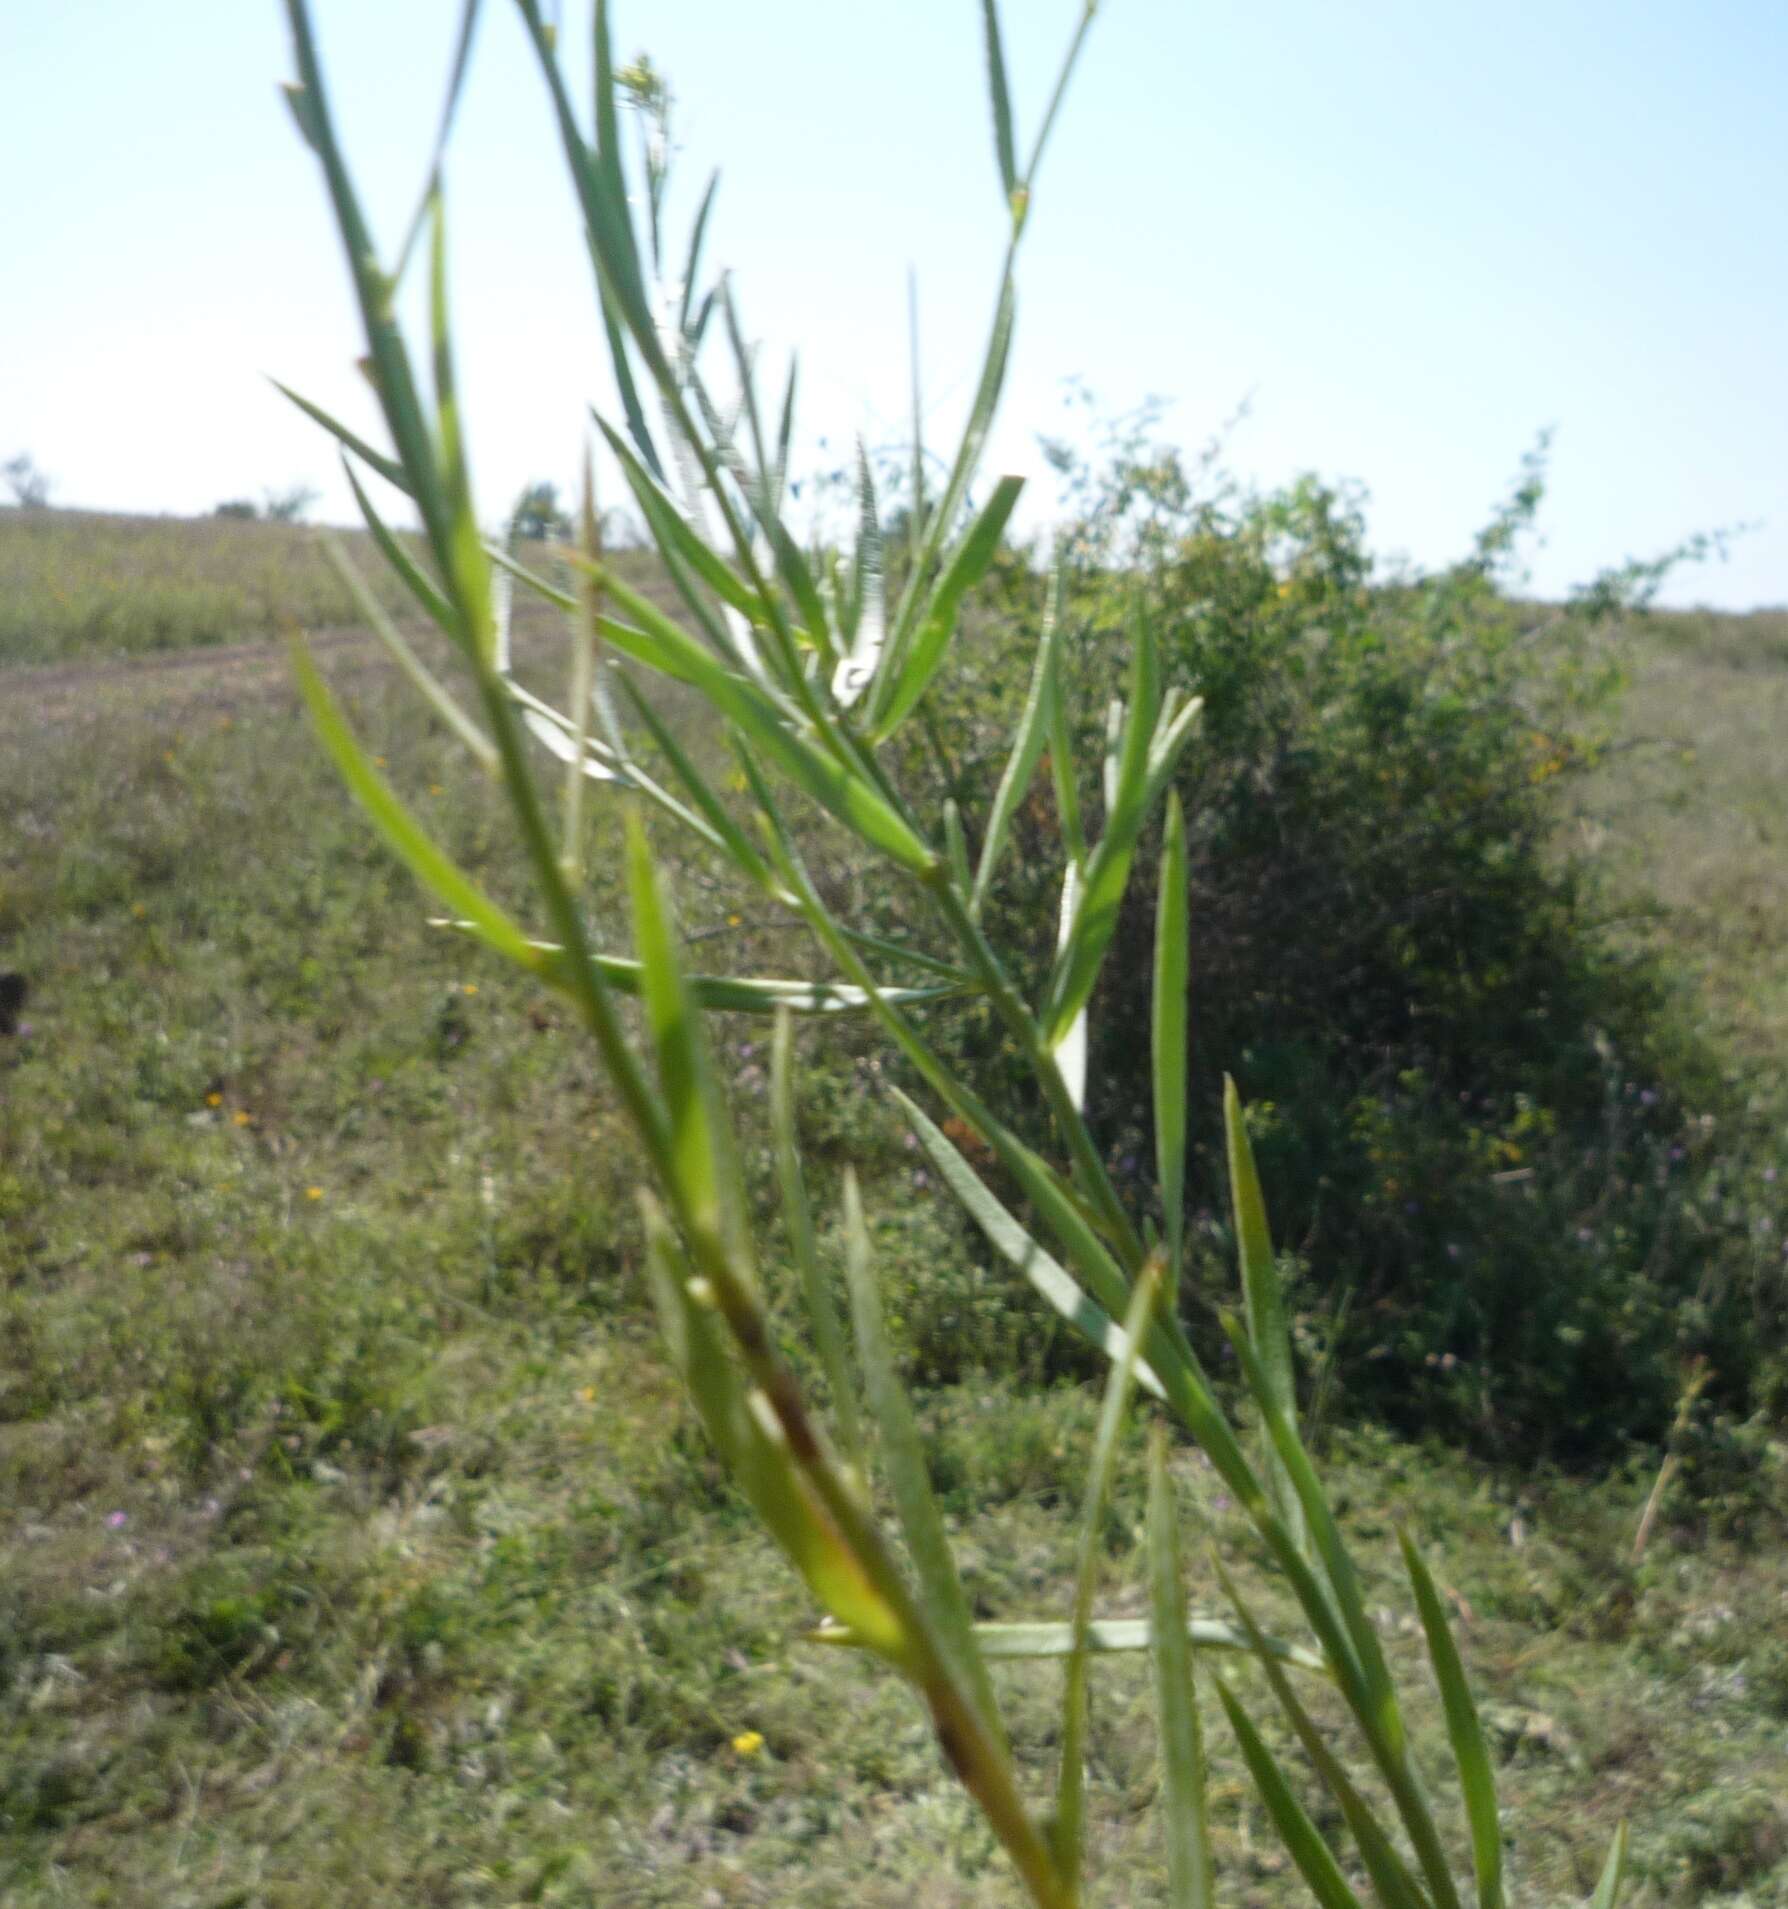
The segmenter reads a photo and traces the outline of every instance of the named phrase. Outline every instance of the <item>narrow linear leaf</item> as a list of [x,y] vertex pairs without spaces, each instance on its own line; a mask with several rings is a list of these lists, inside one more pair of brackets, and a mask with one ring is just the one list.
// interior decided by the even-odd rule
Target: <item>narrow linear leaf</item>
[[1589,1909],[1616,1909],[1624,1882],[1628,1842],[1628,1824],[1623,1820],[1617,1827],[1601,1877]]
[[[1253,1153],[1238,1092],[1231,1077],[1225,1075],[1224,1112],[1227,1162],[1248,1332],[1268,1387],[1271,1410],[1296,1417],[1295,1378],[1282,1292]],[[1268,1480],[1279,1513],[1295,1534],[1302,1531],[1302,1513],[1285,1467],[1272,1448],[1269,1433],[1265,1455]]]
[[454,612],[436,584],[421,568],[386,524],[360,482],[352,460],[344,453],[341,458],[342,468],[370,533],[382,554],[422,608],[444,633],[452,637],[455,633]]
[[1363,1909],[1327,1846],[1288,1783],[1277,1762],[1226,1683],[1219,1676],[1213,1681],[1258,1791],[1280,1839],[1317,1901],[1325,1909]]
[[[990,1661],[1041,1660],[1068,1657],[1074,1646],[1074,1628],[1066,1621],[1016,1622],[981,1622],[974,1627],[978,1650]],[[1317,1652],[1270,1636],[1257,1644],[1241,1626],[1221,1619],[1193,1615],[1186,1620],[1187,1641],[1195,1651],[1209,1651],[1253,1657],[1263,1649],[1277,1660],[1328,1679],[1328,1666]],[[1153,1651],[1155,1632],[1151,1618],[1093,1618],[1086,1629],[1086,1649],[1093,1654],[1120,1654]],[[809,1634],[812,1641],[847,1647],[860,1647],[860,1641],[846,1629],[826,1626]]]
[[1028,789],[1042,753],[1047,732],[1049,685],[1055,664],[1064,582],[1062,566],[1056,565],[1044,625],[1025,702],[991,810],[971,898],[971,915],[979,919],[1013,820]]
[[867,1476],[866,1449],[861,1415],[842,1321],[817,1251],[811,1209],[801,1165],[793,1089],[793,1024],[788,1003],[778,1005],[772,1042],[770,1098],[775,1167],[784,1221],[807,1306],[808,1318],[826,1377],[845,1455],[863,1476]]
[[890,736],[921,699],[943,659],[955,630],[962,597],[987,573],[1023,486],[1023,478],[1010,476],[1000,479],[993,492],[962,539],[927,602],[915,640],[899,662],[887,690],[878,699],[881,709],[874,732],[878,741]]
[[661,1093],[670,1118],[670,1169],[682,1225],[692,1237],[718,1242],[731,1259],[741,1260],[748,1224],[702,1025],[682,976],[673,928],[659,885],[651,849],[637,813],[629,813],[627,825],[627,864],[635,937],[641,968],[641,997],[658,1064]]
[[1138,1346],[1147,1334],[1159,1295],[1161,1270],[1158,1260],[1149,1260],[1136,1284],[1124,1322],[1125,1351],[1108,1376],[1088,1471],[1082,1509],[1072,1618],[1073,1644],[1065,1666],[1060,1760],[1054,1833],[1059,1868],[1071,1885],[1078,1886],[1082,1865],[1085,1813],[1084,1745],[1087,1719],[1087,1632],[1091,1622],[1099,1559],[1103,1549],[1103,1524],[1115,1474],[1118,1441],[1136,1377]]
[[1170,1284],[1175,1291],[1183,1264],[1184,1184],[1187,1127],[1188,1009],[1188,876],[1184,818],[1177,792],[1169,796],[1158,890],[1152,1009],[1152,1069],[1157,1167],[1166,1237]]
[[1370,1805],[1352,1781],[1280,1668],[1282,1658],[1262,1632],[1220,1560],[1215,1560],[1214,1568],[1242,1623],[1246,1641],[1315,1770],[1340,1807],[1384,1909],[1429,1909],[1429,1902]]
[[739,1489],[825,1609],[861,1634],[875,1654],[900,1662],[905,1646],[904,1630],[897,1615],[796,1467],[779,1423],[748,1390],[725,1349],[720,1323],[711,1305],[696,1298],[699,1287],[661,1210],[648,1194],[640,1198],[646,1221],[648,1283],[668,1348],[713,1445]]
[[1324,1626],[1339,1619],[1341,1637],[1324,1643],[1346,1670],[1344,1690],[1393,1797],[1433,1899],[1440,1909],[1459,1909],[1460,1898],[1427,1796],[1410,1758],[1407,1731],[1377,1632],[1365,1604],[1357,1573],[1319,1479],[1299,1436],[1295,1415],[1275,1405],[1271,1385],[1244,1324],[1226,1312],[1221,1319],[1262,1419],[1302,1507],[1309,1542],[1290,1551],[1301,1573],[1310,1545],[1321,1569],[1298,1594],[1312,1623]]
[[545,967],[544,959],[518,926],[433,842],[370,762],[354,736],[337,703],[321,677],[302,638],[292,638],[291,661],[298,685],[322,744],[349,789],[386,842],[425,887],[466,923],[468,929],[522,969],[539,974]]
[[1438,1589],[1423,1557],[1406,1529],[1399,1526],[1398,1536],[1443,1702],[1449,1736],[1470,1826],[1479,1909],[1501,1909],[1504,1901],[1501,1815],[1493,1767],[1476,1707]]
[[854,1170],[847,1166],[844,1183],[847,1277],[854,1334],[869,1406],[879,1430],[882,1457],[924,1609],[961,1683],[969,1691],[990,1735],[1004,1750],[1005,1732],[986,1667],[974,1642],[972,1615],[929,1478],[919,1430],[906,1392],[896,1372],[871,1267],[871,1251]]
[[427,184],[413,216],[391,276],[394,284],[402,282],[416,241],[426,221],[429,199],[438,181],[469,64],[481,0],[465,0],[446,94],[426,175]]
[[[1116,1364],[1129,1357],[1129,1342],[1122,1328],[1001,1205],[953,1143],[909,1097],[894,1088],[893,1094],[941,1178],[991,1243],[1055,1311]],[[1113,1265],[1101,1284],[1107,1296],[1125,1303],[1121,1276]],[[1138,1367],[1137,1383],[1157,1397],[1164,1396],[1159,1379],[1147,1365]]]
[[319,406],[276,379],[271,379],[275,389],[333,436],[342,446],[393,486],[408,495],[414,495],[411,482],[404,468],[398,461],[377,450]]
[[1019,186],[1011,105],[996,4],[994,0],[982,0],[987,56],[989,89],[1000,178],[1008,209],[1012,209]]
[[1182,1575],[1177,1509],[1168,1470],[1166,1432],[1158,1425],[1151,1436],[1147,1528],[1148,1569],[1168,1860],[1168,1900],[1173,1909],[1209,1909],[1214,1902],[1214,1868],[1209,1834],[1207,1778]]
[[360,575],[337,538],[326,534],[321,541],[326,556],[351,593],[362,617],[414,687],[487,773],[497,768],[497,753],[494,745],[428,667],[395,626]]

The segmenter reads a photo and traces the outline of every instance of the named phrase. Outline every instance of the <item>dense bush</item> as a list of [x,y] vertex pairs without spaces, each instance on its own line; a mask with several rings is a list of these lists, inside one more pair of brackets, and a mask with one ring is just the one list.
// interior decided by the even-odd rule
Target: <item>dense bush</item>
[[[1161,637],[1166,675],[1204,694],[1205,723],[1179,778],[1191,837],[1198,1163],[1188,1186],[1213,1273],[1232,1251],[1222,1190],[1220,1072],[1233,1071],[1246,1098],[1299,1306],[1315,1405],[1341,1396],[1408,1429],[1435,1429],[1496,1450],[1582,1459],[1663,1432],[1695,1357],[1716,1372],[1708,1409],[1742,1410],[1779,1386],[1784,1280],[1756,1236],[1778,1237],[1772,1190],[1738,1161],[1728,1088],[1694,1038],[1666,977],[1611,936],[1593,871],[1561,851],[1559,792],[1606,749],[1619,673],[1619,619],[1640,607],[1665,566],[1629,566],[1553,608],[1520,599],[1517,563],[1542,490],[1538,455],[1464,562],[1428,578],[1377,574],[1355,496],[1309,479],[1271,497],[1248,496],[1129,437],[1101,470],[1070,469],[1080,508],[1066,608],[1083,706],[1120,692],[1130,618],[1146,614]],[[1119,1172],[1149,1172],[1148,989],[1154,898],[1148,878],[1136,880],[1091,1019],[1090,1105]],[[1030,800],[1031,841],[998,900],[998,934],[1047,960],[1056,918],[1055,802],[1044,777]],[[998,765],[983,743],[1023,686],[990,646],[938,730],[937,762],[968,796]],[[1041,578],[1014,564],[1001,610],[1041,606]],[[986,1022],[963,1033],[985,1066],[998,1044]]]

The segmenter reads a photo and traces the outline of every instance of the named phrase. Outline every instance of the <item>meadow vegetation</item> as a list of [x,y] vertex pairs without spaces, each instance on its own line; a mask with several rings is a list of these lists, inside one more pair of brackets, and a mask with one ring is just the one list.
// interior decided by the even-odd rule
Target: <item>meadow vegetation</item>
[[[1015,1856],[1036,1900],[1077,1903],[1083,1852],[1100,1900],[1202,1902],[1196,1865],[1163,1876],[1159,1826],[1207,1825],[1224,1901],[1301,1901],[1358,1802],[1319,1746],[1361,1722],[1424,1874],[1390,1871],[1390,1901],[1452,1900],[1450,1868],[1529,1899],[1612,1898],[1626,1821],[1628,1902],[1788,1902],[1785,1472],[1782,889],[1770,849],[1783,786],[1762,706],[1782,695],[1781,621],[1638,617],[1655,569],[1608,576],[1563,607],[1523,601],[1515,553],[1540,498],[1536,466],[1462,563],[1428,579],[1376,572],[1350,495],[1312,481],[1261,499],[1139,444],[1082,473],[1068,562],[993,551],[1011,495],[915,508],[888,555],[895,633],[870,647],[881,540],[867,478],[855,559],[777,543],[782,461],[738,459],[684,359],[653,371],[716,500],[761,518],[776,581],[697,549],[635,458],[629,477],[669,566],[592,559],[628,618],[573,616],[569,670],[585,701],[595,635],[670,676],[606,724],[596,763],[657,802],[650,832],[573,781],[549,850],[515,748],[520,708],[557,753],[584,757],[586,715],[556,730],[539,700],[567,677],[566,626],[537,612],[495,622],[455,427],[435,200],[435,404],[426,423],[334,147],[300,5],[297,122],[329,168],[399,463],[350,447],[418,500],[425,540],[382,544],[446,639],[331,640],[335,705],[300,657],[311,714],[390,838],[526,969],[544,962],[508,929],[545,893],[558,930],[647,955],[642,1015],[565,960],[548,995],[436,924],[303,739],[276,657],[234,652],[229,672],[145,674],[128,653],[337,621],[319,572],[255,570],[245,625],[178,593],[140,624],[67,609],[63,515],[11,520],[18,640],[0,648],[0,966],[15,980],[0,1046],[0,1478],[0,1886],[9,1901],[135,1904],[1016,1902]],[[1156,1616],[1182,1594],[1177,1521],[1200,1614],[1223,1611],[1235,1571],[1269,1632],[1310,1620],[1335,1684],[1310,1683],[1313,1825],[1267,1779],[1309,1769],[1248,1652],[1218,1687],[1234,1728],[1177,1755],[1156,1717],[1189,1713],[1164,1649],[1100,1662],[1085,1710],[1055,1662],[986,1665],[1025,1785],[1061,1765],[1053,1828],[1001,1815],[961,1676],[927,1543],[955,1549],[966,1621],[1062,1618],[1066,1585],[1103,1617]],[[878,959],[942,954],[924,903],[985,924],[994,957],[894,1048],[865,1020],[826,1015],[799,1036],[797,1116],[762,1017],[714,1012],[715,1097],[673,971],[828,976],[791,914],[875,935]],[[1122,1310],[1200,1440],[1146,1444],[1126,1384],[1059,1327],[936,1183],[966,1173],[1062,1241],[1087,1230],[1034,1161],[1078,1140],[1073,1183],[1135,1284]],[[611,319],[650,365],[662,334],[632,298],[602,14],[595,149],[566,127]],[[1132,892],[1085,841],[1138,813],[1140,746],[1171,683],[1206,695],[1163,840],[1142,828]],[[784,1385],[830,1396],[846,1449],[863,1449],[821,1294],[842,1265],[884,1469],[841,1469],[835,1498]],[[696,849],[640,763],[647,746],[712,819],[719,786],[764,815],[776,879]],[[881,1652],[930,1702],[949,1758],[887,1664],[811,1641],[812,1608],[766,1525],[829,1609],[891,1613]],[[1190,917],[1194,1037],[1186,1200],[1177,1179],[1173,939]],[[1357,1560],[1359,1583],[1286,1507],[1300,1423]],[[920,703],[934,608],[947,638],[959,523],[982,578],[935,692]],[[856,1531],[893,1500],[921,1586],[911,1619]],[[1405,1693],[1413,1757],[1379,1755],[1362,1637]],[[996,142],[1015,241],[1029,207],[989,8]],[[716,1295],[766,1409],[734,1417],[704,1307]],[[939,1133],[894,1099],[956,1077],[980,1086]],[[1067,1054],[1101,938],[1084,1131]],[[754,746],[825,807],[783,827]],[[1063,849],[1110,913],[1055,920]],[[249,574],[216,540],[274,526],[194,526],[194,570]],[[1277,1262],[1247,1204],[1257,1152],[1286,1245]],[[417,659],[469,676],[496,749]],[[641,1135],[685,1247],[635,1195]],[[1271,1499],[1216,1434],[1252,1422]],[[1266,1372],[1283,1291],[1300,1383]],[[913,846],[915,810],[941,813],[947,861]],[[761,1239],[767,1318],[739,1265],[748,1232]],[[1015,852],[969,862],[991,809]],[[1241,1260],[1247,1324],[1215,1320]],[[786,617],[840,674],[803,671]],[[522,0],[550,79],[552,36]]]
[[[4,1290],[0,1895],[26,1905],[404,1904],[1013,1903],[1013,1887],[903,1693],[862,1664],[799,1642],[812,1610],[723,1480],[658,1356],[637,1270],[630,1160],[589,1062],[557,1009],[436,930],[303,737],[279,661],[261,681],[110,702],[100,677],[83,712],[43,727],[22,674],[0,696],[0,965],[32,978],[21,1035],[0,1041],[0,1261]],[[1377,1595],[1390,1596],[1393,1510],[1432,1547],[1494,1735],[1524,1895],[1585,1894],[1615,1818],[1630,1815],[1638,1902],[1781,1901],[1788,1850],[1782,1476],[1760,1423],[1752,1462],[1683,1475],[1639,1564],[1631,1542],[1660,1452],[1644,1447],[1592,1474],[1477,1459],[1381,1432],[1336,1409],[1324,1460]],[[832,1034],[803,1048],[803,1138],[821,1190],[854,1161],[912,1372],[972,1328],[976,1352],[921,1393],[935,1470],[981,1613],[1055,1617],[1093,1401],[1027,1328],[1024,1292],[967,1237],[885,1108],[871,1056]],[[1599,856],[1676,893],[1679,906],[1622,924],[1695,972],[1702,1031],[1756,1096],[1782,1035],[1781,923],[1772,817],[1783,797],[1759,656],[1779,621],[1667,618],[1631,633],[1633,734],[1670,715],[1671,752],[1616,753],[1573,800],[1594,807]],[[513,874],[491,789],[368,654],[348,693],[402,788],[499,895]],[[1093,1852],[1116,1900],[1154,1899],[1153,1735],[1140,1676],[1102,1673],[1094,1717]],[[1247,1902],[1300,1900],[1237,1763],[1213,1746],[1217,1855]],[[767,1199],[762,1024],[737,1024],[721,1052]],[[1193,1453],[1175,1460],[1186,1505],[1232,1565],[1252,1563],[1258,1544]],[[1123,1606],[1140,1515],[1140,1438],[1125,1442],[1101,1584]],[[1019,1742],[1043,1754],[1054,1726],[1048,1666],[1003,1670]],[[789,941],[772,920],[730,924],[718,901],[687,924],[736,946],[741,969],[774,969]],[[1439,1710],[1416,1706],[1418,1741],[1438,1750]]]

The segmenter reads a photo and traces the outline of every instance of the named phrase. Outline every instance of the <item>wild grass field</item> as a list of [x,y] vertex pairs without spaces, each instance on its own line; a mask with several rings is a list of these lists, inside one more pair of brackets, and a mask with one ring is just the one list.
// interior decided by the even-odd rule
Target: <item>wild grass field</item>
[[[638,1277],[633,1161],[590,1058],[563,1014],[443,930],[346,800],[300,719],[278,647],[243,643],[280,620],[337,624],[334,601],[269,583],[269,612],[181,610],[145,645],[50,607],[38,582],[14,588],[0,676],[0,967],[28,980],[16,1030],[0,1038],[0,1901],[193,1909],[383,1905],[1008,1904],[1019,1896],[906,1693],[869,1665],[803,1641],[813,1611],[726,1484],[660,1356]],[[1488,1464],[1337,1411],[1326,1462],[1401,1676],[1422,1654],[1396,1583],[1393,1518],[1410,1524],[1435,1557],[1496,1742],[1521,1901],[1585,1897],[1616,1818],[1631,1817],[1638,1903],[1788,1904],[1788,1489],[1779,1430],[1756,1426],[1728,1476],[1684,1476],[1637,1563],[1632,1542],[1662,1451],[1579,1474]],[[1759,1124],[1782,1142],[1788,1050],[1787,619],[1664,616],[1634,631],[1624,750],[1559,815],[1618,877],[1624,933],[1670,955]],[[941,1345],[971,1317],[986,1357],[925,1390],[937,1475],[982,1616],[1059,1616],[1095,1394],[1007,1319],[1030,1315],[920,1170],[882,1094],[874,1043],[845,1027],[802,1036],[803,1147],[822,1198],[856,1164],[903,1345]],[[402,692],[369,640],[343,633],[321,654],[401,788],[499,897],[514,870],[500,799]],[[1154,1732],[1140,1671],[1101,1668],[1094,1687],[1093,1830],[1105,1902],[1157,1901]],[[1240,1903],[1302,1899],[1232,1752],[1218,1752],[1216,1834]],[[687,932],[721,942],[735,971],[782,971],[790,937],[666,857]],[[1126,1443],[1102,1572],[1101,1609],[1141,1610],[1141,1437]],[[1188,1549],[1258,1564],[1258,1545],[1194,1450],[1173,1459],[1194,1523]],[[722,1022],[729,1086],[765,1182],[763,1024]],[[1050,1666],[1006,1671],[1021,1759],[1044,1768],[1056,1723]],[[23,513],[0,516],[9,577],[58,576],[62,550],[32,550]],[[218,526],[165,527],[169,571],[203,575]],[[253,528],[268,576],[309,575],[298,541]],[[131,662],[116,652],[223,642],[225,651]],[[1446,1740],[1434,1698],[1415,1724],[1438,1764]],[[592,867],[612,866],[613,816],[596,811]],[[550,670],[554,632],[523,624],[522,649]],[[620,905],[598,872],[592,909]]]

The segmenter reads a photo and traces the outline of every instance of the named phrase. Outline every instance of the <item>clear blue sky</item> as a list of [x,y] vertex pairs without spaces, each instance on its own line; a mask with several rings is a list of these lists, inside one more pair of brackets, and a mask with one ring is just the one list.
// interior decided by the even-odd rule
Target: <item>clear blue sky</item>
[[[1029,470],[1049,502],[1035,435],[1061,428],[1063,380],[1079,374],[1114,413],[1153,393],[1171,401],[1167,434],[1193,447],[1251,395],[1231,461],[1263,484],[1309,469],[1366,484],[1376,546],[1431,564],[1459,551],[1544,425],[1558,432],[1536,584],[1548,590],[1702,528],[1761,519],[1725,564],[1686,574],[1673,596],[1737,607],[1788,601],[1788,8],[1778,0],[1514,0],[1493,10],[1452,0],[1277,1],[1104,0],[1041,187],[1026,247],[1008,402],[987,469]],[[370,425],[342,268],[316,175],[275,91],[292,66],[277,0],[100,0],[57,6],[0,5],[0,456],[31,451],[71,505],[185,512],[302,479],[324,489],[323,516],[350,514],[324,444],[264,383],[269,372]],[[648,50],[677,91],[685,203],[712,163],[724,169],[710,258],[734,265],[748,325],[774,356],[801,348],[809,437],[897,436],[905,408],[905,271],[918,267],[932,431],[949,430],[973,376],[1001,235],[975,0],[912,0],[897,9],[819,0],[617,0],[620,51]],[[528,477],[574,475],[586,401],[608,402],[586,266],[541,95],[509,0],[489,0],[449,178],[456,300],[481,508],[494,520]],[[447,0],[317,0],[318,25],[351,152],[385,244],[394,246],[424,163],[458,9]],[[1079,9],[1078,0],[1007,0],[1005,27],[1023,138]],[[582,80],[586,7],[566,0],[566,36]]]

